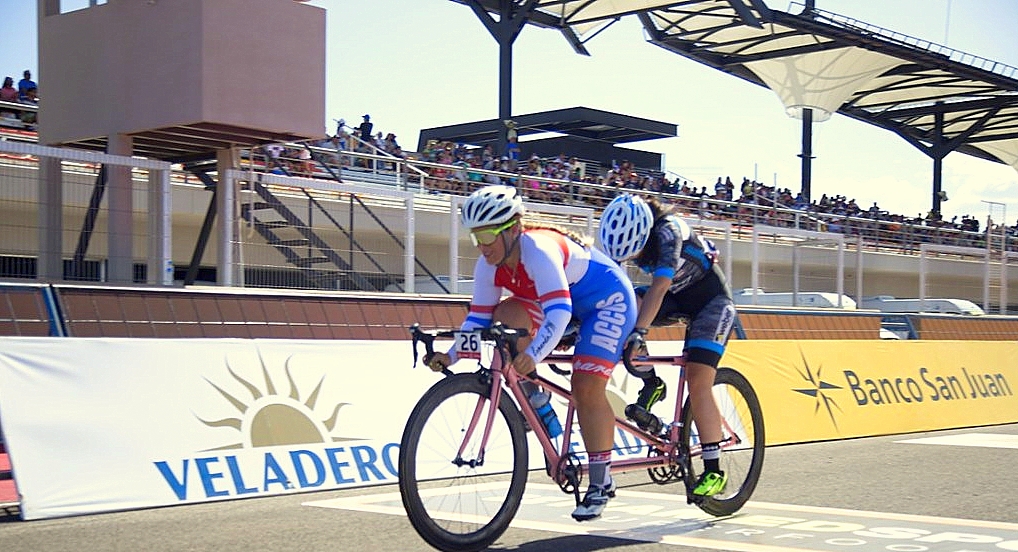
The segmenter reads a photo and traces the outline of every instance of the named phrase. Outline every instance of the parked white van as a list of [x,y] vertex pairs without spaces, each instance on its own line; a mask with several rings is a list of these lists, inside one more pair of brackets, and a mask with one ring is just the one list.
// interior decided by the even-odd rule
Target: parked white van
[[882,312],[903,313],[912,313],[927,312],[947,314],[978,315],[984,315],[985,313],[982,308],[970,301],[963,299],[940,298],[914,299],[899,299],[892,296],[876,296],[865,298],[861,301],[861,308],[878,310]]
[[735,305],[774,306],[824,308],[838,308],[852,310],[857,308],[856,302],[851,298],[842,294],[840,306],[838,293],[822,292],[799,292],[795,295],[791,292],[766,292],[758,288],[754,302],[754,295],[752,287],[732,292]]

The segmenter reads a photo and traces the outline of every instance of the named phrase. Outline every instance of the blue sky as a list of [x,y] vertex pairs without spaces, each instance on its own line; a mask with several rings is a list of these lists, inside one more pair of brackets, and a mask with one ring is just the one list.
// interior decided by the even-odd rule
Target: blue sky
[[[709,187],[718,176],[747,177],[799,191],[800,122],[786,116],[776,94],[645,43],[638,21],[629,16],[589,42],[590,57],[576,55],[557,32],[530,27],[522,30],[515,47],[513,112],[518,114],[583,105],[678,124],[678,138],[641,143],[635,146],[665,154],[666,168]],[[403,147],[415,148],[419,129],[497,117],[497,45],[468,7],[446,0],[311,0],[310,4],[327,9],[327,116],[357,123],[363,113],[371,113],[377,131],[396,133]],[[813,196],[841,194],[854,199],[865,208],[874,202],[891,211],[914,216],[931,208],[932,161],[896,135],[839,115],[814,127]],[[816,0],[816,7],[1018,67],[1017,1],[1007,0]],[[1010,225],[1018,219],[1018,173],[1012,168],[955,153],[945,158],[943,187],[951,199],[942,205],[945,217],[972,215],[985,221],[989,209],[981,199],[1005,203]],[[0,34],[0,73],[18,78],[25,68],[33,71],[45,101],[45,75],[38,71],[35,31],[36,0],[5,0],[5,32]],[[87,5],[88,0],[64,0],[64,9]],[[770,7],[787,11],[789,3],[767,0]]]

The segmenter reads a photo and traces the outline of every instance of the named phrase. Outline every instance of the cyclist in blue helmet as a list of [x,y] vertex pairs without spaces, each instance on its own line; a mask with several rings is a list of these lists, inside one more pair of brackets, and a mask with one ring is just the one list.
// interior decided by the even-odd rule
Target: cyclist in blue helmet
[[[711,496],[722,491],[727,479],[719,467],[721,431],[721,418],[712,390],[715,374],[737,316],[729,287],[716,262],[717,250],[711,242],[696,233],[681,219],[654,199],[645,200],[636,195],[622,194],[612,200],[603,212],[599,234],[602,246],[608,255],[619,263],[630,261],[652,277],[651,285],[636,288],[640,304],[636,327],[629,338],[645,349],[645,336],[649,326],[671,325],[683,318],[687,323],[684,351],[692,412],[702,446],[704,469],[693,492],[701,496]],[[653,366],[639,366],[635,375],[644,381],[636,404],[627,408],[627,415],[638,420],[657,402],[665,398],[667,390],[665,383],[655,372]]]

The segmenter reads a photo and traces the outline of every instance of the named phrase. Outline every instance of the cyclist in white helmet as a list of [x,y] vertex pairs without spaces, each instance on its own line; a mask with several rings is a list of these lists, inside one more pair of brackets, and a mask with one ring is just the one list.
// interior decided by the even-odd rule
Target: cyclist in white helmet
[[[603,212],[599,234],[602,246],[610,257],[621,263],[629,260],[652,277],[651,285],[636,288],[640,303],[636,327],[629,338],[645,349],[645,337],[648,327],[673,324],[682,318],[687,324],[684,346],[692,415],[698,430],[703,453],[704,470],[693,492],[702,496],[711,496],[723,490],[727,478],[719,466],[721,432],[721,417],[712,393],[715,374],[737,316],[729,287],[716,262],[717,250],[711,242],[692,231],[686,223],[654,199],[646,200],[634,195],[622,194],[612,200]],[[665,398],[667,389],[663,380],[657,376],[652,366],[640,366],[635,374],[645,382],[636,403],[626,409],[627,416],[636,420],[653,419],[646,415],[655,403]]]
[[[579,522],[599,517],[615,492],[615,484],[610,474],[611,453],[614,445],[614,415],[606,395],[607,382],[614,367],[620,360],[625,340],[634,327],[637,309],[632,283],[621,268],[601,251],[590,246],[590,241],[563,229],[526,223],[522,219],[525,208],[514,187],[497,185],[484,187],[471,194],[462,207],[462,222],[481,254],[475,266],[473,295],[468,313],[460,329],[469,330],[488,326],[497,320],[512,328],[530,328],[533,339],[521,340],[521,352],[511,362],[520,374],[533,374],[538,363],[555,349],[572,319],[579,323],[574,349],[571,385],[581,432],[589,460],[589,487],[581,503],[571,515]],[[424,359],[436,371],[456,361],[454,350]],[[512,296],[500,302],[503,289],[510,291]]]

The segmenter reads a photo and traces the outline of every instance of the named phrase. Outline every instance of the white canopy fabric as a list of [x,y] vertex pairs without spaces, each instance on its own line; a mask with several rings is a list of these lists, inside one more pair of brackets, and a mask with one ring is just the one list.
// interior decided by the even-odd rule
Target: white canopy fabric
[[630,14],[667,7],[679,3],[674,0],[669,1],[655,0],[540,0],[536,9],[557,16],[566,25],[570,26],[578,36],[583,37],[596,30],[614,18]]
[[[962,153],[1010,164],[1011,141],[1018,138],[1018,69],[820,9],[796,14],[769,8],[763,0],[534,0],[526,21],[531,25],[558,29],[582,43],[616,19],[631,14],[639,17],[650,42],[670,51],[776,91],[790,116],[801,117],[803,107],[814,108],[816,121],[826,120],[835,112],[890,130],[912,143],[928,147],[945,144]],[[452,0],[498,15],[509,0]],[[529,4],[523,0],[510,0],[517,10]]]
[[1002,140],[979,145],[980,148],[985,149],[1013,168],[1018,172],[1018,138],[1006,140]]
[[[815,109],[814,120],[823,120],[836,112],[895,132],[911,143],[928,148],[949,143],[954,150],[985,159],[1013,164],[1007,154],[1013,147],[1009,141],[1018,138],[1018,69],[820,9],[796,14],[762,8],[751,0],[690,0],[681,5],[657,9],[640,16],[651,42],[668,50],[775,91],[791,116],[800,118],[803,106]],[[742,2],[763,25],[759,28],[744,22],[733,2]]]
[[897,58],[855,47],[849,47],[750,62],[745,65],[751,70],[777,94],[789,116],[802,120],[804,107],[813,109],[813,122],[825,122],[853,95],[868,84],[876,76],[901,63]]
[[[689,1],[637,0],[537,0],[534,9],[535,13],[530,16],[528,22],[539,26],[569,29],[582,39],[587,36],[595,34],[600,29],[612,23],[616,18],[685,3]],[[476,0],[488,13],[498,13],[500,8],[500,0]],[[471,0],[452,0],[469,6]],[[524,2],[514,0],[520,8]]]

